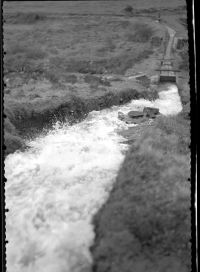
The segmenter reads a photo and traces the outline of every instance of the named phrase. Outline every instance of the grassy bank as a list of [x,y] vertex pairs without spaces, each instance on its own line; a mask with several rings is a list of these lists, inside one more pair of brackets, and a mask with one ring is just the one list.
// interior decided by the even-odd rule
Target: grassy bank
[[12,153],[16,150],[24,147],[24,137],[32,137],[43,130],[44,128],[48,129],[52,127],[53,123],[57,121],[63,122],[67,121],[72,124],[85,118],[90,111],[99,110],[110,107],[114,105],[118,105],[126,103],[133,99],[147,98],[151,100],[157,98],[157,92],[152,90],[151,92],[145,91],[138,91],[134,89],[125,89],[116,93],[108,92],[101,96],[86,98],[82,98],[74,96],[51,100],[46,100],[41,102],[37,101],[36,103],[22,103],[14,101],[7,101],[5,109],[5,113],[7,117],[5,120],[5,143],[7,147],[6,154]]
[[93,271],[97,272],[114,271],[130,272],[157,271],[190,271],[190,221],[190,183],[188,179],[190,176],[190,152],[189,148],[190,138],[189,121],[182,113],[175,117],[161,117],[157,119],[153,127],[145,130],[141,136],[131,147],[120,170],[115,184],[108,201],[94,218],[96,237],[94,245],[91,249],[93,255],[94,261]]
[[[4,25],[4,49],[6,53],[4,60],[4,80],[6,84],[5,93],[5,113],[7,117],[5,121],[5,143],[7,147],[6,154],[10,153],[24,146],[23,139],[40,131],[44,128],[50,127],[56,120],[63,121],[67,118],[71,122],[81,120],[90,110],[98,110],[115,105],[125,103],[134,98],[155,98],[155,92],[146,90],[143,85],[127,79],[121,79],[128,69],[134,67],[137,71],[137,65],[157,51],[162,51],[165,41],[165,30],[147,18],[142,21],[137,18],[124,16],[114,17],[122,11],[113,7],[113,17],[92,15],[82,16],[82,7],[79,11],[79,4],[69,3],[60,3],[54,6],[52,1],[44,11],[45,4],[23,3],[14,6],[8,2],[4,6],[4,17],[6,21]],[[117,79],[106,79],[107,75],[114,75]],[[89,9],[93,7],[93,4],[86,3]],[[75,11],[78,12],[76,16],[69,15]],[[106,5],[105,14],[111,7]],[[125,5],[121,3],[120,7]]]
[[[190,92],[189,83],[188,66],[184,66],[184,68],[178,76],[178,86],[183,108],[182,112],[174,117],[166,117],[162,116],[155,120],[152,127],[143,127],[139,134],[132,141],[124,162],[118,174],[116,182],[108,200],[94,218],[94,223],[96,238],[91,249],[94,261],[93,270],[95,272],[115,271],[128,272],[152,272],[156,271],[160,272],[167,271],[173,272],[180,271],[188,272],[191,271],[191,247],[190,240],[191,238],[190,197]],[[180,56],[177,65],[187,61],[187,57]]]

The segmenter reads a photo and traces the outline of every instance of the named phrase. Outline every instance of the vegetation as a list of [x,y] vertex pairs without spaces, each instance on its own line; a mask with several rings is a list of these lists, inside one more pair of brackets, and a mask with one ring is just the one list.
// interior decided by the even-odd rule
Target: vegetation
[[187,18],[180,18],[179,20],[182,25],[187,29]]
[[137,23],[135,26],[135,30],[134,33],[128,33],[127,36],[127,40],[133,42],[140,42],[145,43],[143,42],[148,42],[154,33],[154,32],[151,27],[150,27],[146,24],[141,23]]
[[29,12],[25,13],[21,12],[19,12],[15,14],[10,14],[6,16],[6,23],[15,24],[34,24],[40,21],[44,21],[46,18],[46,16],[45,15],[41,13]]
[[127,5],[124,9],[125,14],[129,16],[132,16],[133,14],[133,7],[131,5]]
[[21,149],[23,146],[23,141],[19,136],[17,131],[15,127],[8,118],[5,118],[4,121],[4,134],[6,149],[6,154],[11,153],[18,149]]
[[24,142],[21,137],[17,136],[12,133],[13,134],[5,132],[4,136],[5,140],[6,151],[5,152],[6,155],[10,153],[12,153],[17,150],[22,149],[24,146]]
[[[107,18],[97,17],[97,21],[95,24],[92,18],[88,17],[81,18],[65,17],[61,18],[58,16],[48,22],[49,14],[35,13],[23,12],[25,13],[9,13],[6,15],[7,19],[4,29],[4,48],[7,53],[4,59],[5,63],[5,72],[7,76],[12,72],[18,73],[22,71],[27,74],[35,73],[46,75],[49,79],[51,73],[62,76],[63,73],[86,73],[96,74],[108,72],[111,73],[124,73],[134,64],[142,60],[142,56],[146,57],[152,53],[150,39],[153,33],[151,26],[138,22],[135,18],[131,21],[127,20],[114,20]],[[144,43],[139,47],[133,43],[136,42]],[[124,43],[124,35],[128,42]],[[51,82],[55,82],[54,77]],[[56,80],[59,81],[60,77]]]
[[38,46],[26,46],[24,42],[20,44],[14,43],[7,48],[6,53],[7,53],[4,60],[5,60],[5,71],[6,73],[13,72],[18,72],[23,71],[27,73],[37,71],[41,71],[42,66],[41,61],[45,58],[47,54]]
[[54,57],[50,59],[50,65],[51,69],[58,68],[56,69],[61,69],[69,73],[74,73],[76,72],[84,74],[103,74],[108,73],[123,74],[125,73],[127,69],[131,68],[135,62],[139,62],[146,58],[151,54],[153,53],[153,51],[149,49],[144,51],[137,55],[133,55],[135,54],[131,51],[126,53],[119,54],[119,55],[104,59],[91,61],[87,60],[78,60],[72,59],[68,61],[69,60],[63,60],[62,58],[58,57]]
[[[6,22],[4,26],[4,48],[7,53],[4,60],[6,81],[9,85],[5,92],[5,133],[6,155],[24,147],[23,136],[52,124],[54,120],[64,121],[67,117],[70,122],[80,120],[90,111],[121,104],[137,98],[156,99],[157,91],[141,91],[133,86],[124,90],[111,91],[112,84],[99,75],[109,73],[121,75],[125,74],[128,69],[133,67],[137,71],[136,64],[150,56],[153,51],[153,46],[160,46],[162,41],[150,23],[140,22],[133,17],[134,11],[133,7],[128,4],[123,11],[127,17],[121,18],[121,11],[124,7],[124,1],[117,1],[111,6],[106,0],[103,6],[92,0],[89,5],[77,3],[60,2],[59,5],[52,2],[48,7],[40,3],[39,9],[34,3],[34,12],[29,12],[31,4],[27,1],[13,5],[7,1],[4,5],[4,11]],[[158,117],[152,128],[142,131],[140,137],[133,143],[119,172],[116,183],[107,202],[94,219],[96,238],[92,251],[94,262],[93,271],[98,272],[137,272],[190,271],[190,217],[189,213],[190,201],[190,183],[186,180],[189,176],[189,147],[190,142],[189,119],[189,87],[182,86],[179,90],[184,107],[183,112],[175,117]],[[170,8],[162,7],[159,1],[145,1],[139,0],[134,2],[134,7],[144,14],[161,11],[168,13],[184,10],[186,6],[178,6],[175,0],[168,0]],[[188,71],[188,55],[184,48],[180,54],[182,61],[179,68]],[[170,25],[174,23],[166,14],[165,19],[170,21]],[[82,75],[84,82],[80,81],[77,73]],[[82,13],[89,14],[95,14],[95,16],[82,16]],[[145,81],[144,85],[149,86],[149,82]],[[19,97],[20,92],[23,97],[23,101]],[[89,87],[83,88],[87,83]],[[180,22],[185,24],[185,19]],[[162,33],[163,28],[159,26]],[[64,84],[62,89],[60,83]]]
[[186,48],[180,52],[181,60],[181,64],[180,62],[179,69],[181,69],[187,71],[189,71],[189,58],[188,51]]
[[111,86],[111,84],[107,79],[103,79],[100,77],[92,75],[86,75],[84,78],[85,82],[91,85],[95,85],[97,86],[101,85],[106,86]]
[[160,117],[155,123],[154,128],[145,130],[140,138],[132,145],[128,153],[117,178],[116,183],[108,201],[96,216],[94,222],[96,229],[96,240],[92,250],[94,258],[94,271],[98,272],[113,271],[142,271],[164,271],[165,269],[174,272],[178,269],[181,271],[190,271],[190,185],[188,179],[190,175],[189,160],[189,149],[190,137],[188,120],[185,120],[182,115],[175,117]]
[[[7,117],[5,120],[5,137],[7,149],[6,154],[13,152],[24,146],[24,136],[29,137],[29,136],[34,137],[37,133],[45,128],[50,128],[54,121],[64,122],[67,118],[70,123],[81,121],[90,111],[103,109],[112,106],[126,103],[133,99],[147,98],[151,100],[155,99],[158,96],[156,91],[148,92],[150,91],[139,91],[135,89],[123,89],[117,92],[110,91],[106,89],[102,89],[98,87],[98,93],[91,97],[83,97],[77,96],[77,94],[70,90],[70,96],[60,97],[50,97],[41,102],[42,99],[36,100],[30,103],[20,101],[8,100],[5,106],[5,113]],[[96,93],[97,90],[93,89]]]

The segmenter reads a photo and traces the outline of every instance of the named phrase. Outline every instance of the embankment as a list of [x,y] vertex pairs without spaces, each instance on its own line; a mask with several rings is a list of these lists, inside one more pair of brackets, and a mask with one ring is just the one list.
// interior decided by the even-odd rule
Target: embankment
[[88,113],[94,110],[99,110],[116,105],[124,104],[133,99],[137,99],[144,98],[150,100],[157,98],[157,91],[138,91],[134,89],[126,89],[116,93],[112,92],[108,92],[104,95],[90,98],[80,98],[73,95],[65,100],[56,98],[55,100],[46,101],[39,103],[30,103],[26,104],[8,101],[5,106],[5,113],[7,117],[5,120],[5,136],[6,154],[12,153],[18,149],[26,148],[25,147],[24,137],[32,137],[44,129],[49,129],[57,121],[63,122],[67,120],[71,124],[84,119]]
[[[151,127],[144,128],[140,136],[134,142],[131,146],[122,165],[112,191],[108,200],[96,215],[93,221],[95,228],[96,239],[91,249],[94,261],[93,266],[93,272],[117,271],[125,272],[142,272],[146,271],[151,272],[156,271],[160,272],[167,271],[173,272],[178,271],[191,271],[190,240],[190,236],[191,232],[190,227],[190,183],[188,179],[190,176],[190,152],[189,148],[190,140],[190,127],[188,103],[183,105],[183,111],[176,116],[160,117],[155,121]],[[181,90],[179,92],[182,102],[184,101],[185,93]]]
[[115,184],[109,199],[94,218],[94,222],[96,235],[95,243],[91,249],[93,255],[94,261],[93,271],[97,272],[114,271],[133,271],[138,272],[146,271],[150,272],[157,271],[190,271],[190,185],[187,179],[190,175],[189,160],[189,128],[188,121],[183,118],[181,114],[176,117],[163,117],[157,120],[153,128],[149,128],[144,131],[141,137],[132,145],[120,170]]
[[119,271],[124,272],[151,272],[156,271],[160,272],[167,271],[173,272],[180,271],[189,272],[191,270],[190,217],[190,152],[189,148],[190,140],[190,122],[189,118],[190,108],[190,98],[188,80],[188,74],[182,70],[177,81],[179,89],[179,93],[183,107],[183,111],[176,116],[160,117],[155,121],[151,127],[144,128],[141,133],[132,143],[120,170],[112,191],[108,200],[95,216],[93,221],[95,228],[96,239],[91,249],[93,257],[93,272],[115,272]]

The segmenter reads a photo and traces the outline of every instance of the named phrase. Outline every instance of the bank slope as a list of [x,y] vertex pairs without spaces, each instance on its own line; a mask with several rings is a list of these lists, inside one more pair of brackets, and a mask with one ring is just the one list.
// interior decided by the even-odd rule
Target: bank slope
[[129,272],[160,271],[190,271],[190,184],[188,180],[190,173],[189,141],[190,137],[189,130],[189,122],[183,112],[175,117],[162,117],[157,120],[153,128],[148,128],[136,142],[131,147],[121,168],[117,179],[108,201],[101,209],[94,219],[96,238],[94,245],[90,248],[94,259],[93,271],[98,272],[113,271]]

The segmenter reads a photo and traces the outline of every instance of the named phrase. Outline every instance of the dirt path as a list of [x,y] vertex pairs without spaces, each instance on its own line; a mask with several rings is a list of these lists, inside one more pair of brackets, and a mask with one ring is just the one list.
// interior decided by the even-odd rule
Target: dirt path
[[176,33],[175,30],[174,30],[168,26],[166,26],[167,29],[170,37],[169,40],[166,51],[165,55],[165,59],[170,59],[171,55],[171,50],[173,45],[174,39]]

